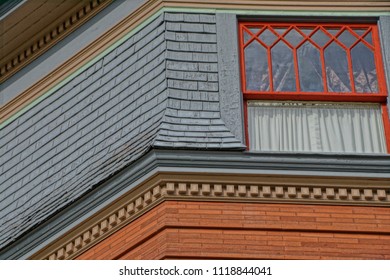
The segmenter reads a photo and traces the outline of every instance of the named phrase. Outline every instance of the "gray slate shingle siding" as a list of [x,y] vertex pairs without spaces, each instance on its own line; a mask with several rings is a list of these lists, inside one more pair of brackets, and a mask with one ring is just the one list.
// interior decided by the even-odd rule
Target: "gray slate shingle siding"
[[167,69],[166,73],[168,89],[168,99],[167,108],[158,134],[154,143],[154,147],[166,147],[208,149],[243,148],[240,143],[225,125],[221,118],[219,99],[218,68],[218,59],[216,33],[216,16],[209,14],[185,14],[165,13],[166,29],[167,57],[166,56]]
[[1,130],[0,145],[1,169],[0,188],[0,248],[4,246],[93,188],[97,184],[135,160],[152,147],[173,147],[203,149],[243,149],[242,145],[226,127],[221,119],[218,88],[218,64],[215,15],[199,14],[165,13],[144,28],[54,93]]

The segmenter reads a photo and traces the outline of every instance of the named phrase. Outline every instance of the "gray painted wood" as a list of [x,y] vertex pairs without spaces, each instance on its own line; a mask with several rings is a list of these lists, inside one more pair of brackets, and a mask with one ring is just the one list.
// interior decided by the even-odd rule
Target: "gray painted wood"
[[239,57],[237,23],[237,16],[234,14],[227,14],[219,13],[216,15],[217,23],[217,29],[218,57],[220,96],[221,116],[226,125],[243,145],[245,142],[244,138],[243,111],[243,102],[240,84]]

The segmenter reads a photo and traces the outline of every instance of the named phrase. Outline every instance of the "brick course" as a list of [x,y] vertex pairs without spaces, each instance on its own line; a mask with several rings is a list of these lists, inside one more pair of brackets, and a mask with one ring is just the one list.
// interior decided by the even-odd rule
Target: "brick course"
[[269,259],[390,259],[390,209],[378,207],[298,205],[204,202],[189,202],[165,201],[133,222],[80,255],[77,259],[169,259],[176,258]]

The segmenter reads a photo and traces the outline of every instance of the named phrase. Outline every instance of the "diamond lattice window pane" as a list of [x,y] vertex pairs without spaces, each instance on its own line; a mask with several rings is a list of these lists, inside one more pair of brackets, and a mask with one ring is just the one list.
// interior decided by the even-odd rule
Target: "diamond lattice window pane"
[[339,28],[326,28],[326,31],[330,33],[331,35],[336,36],[337,34],[340,30]]
[[265,44],[269,46],[273,44],[277,38],[277,36],[268,29],[264,30],[259,36],[260,40],[265,43]]
[[273,27],[274,30],[281,35],[285,33],[286,32],[288,28],[280,27]]
[[338,40],[348,48],[356,42],[357,38],[351,34],[348,30],[344,30],[338,37]]
[[369,44],[373,45],[372,34],[370,31],[364,38]]
[[285,37],[285,38],[289,43],[295,47],[303,40],[303,36],[297,31],[294,29],[292,29]]
[[260,31],[260,28],[249,28],[250,32],[254,33],[252,34],[255,35]]
[[304,34],[308,36],[313,32],[314,28],[306,27],[301,28],[303,27],[299,28],[300,31],[304,33]]
[[320,29],[316,31],[311,37],[312,40],[321,47],[322,47],[327,43],[329,42],[330,38],[327,34],[326,34]]
[[246,44],[252,37],[253,36],[249,35],[245,30],[243,33],[244,40],[244,44]]
[[367,30],[368,29],[364,29],[358,28],[360,29],[353,29],[354,32],[360,36],[362,36]]

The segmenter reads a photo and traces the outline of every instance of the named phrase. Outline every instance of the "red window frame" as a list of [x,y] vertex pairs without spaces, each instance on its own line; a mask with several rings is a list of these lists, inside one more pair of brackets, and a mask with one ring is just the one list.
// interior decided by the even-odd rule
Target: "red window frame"
[[[240,56],[241,84],[244,102],[245,132],[247,148],[249,150],[247,100],[277,100],[310,101],[351,102],[373,102],[381,104],[387,153],[390,153],[390,122],[386,104],[388,95],[380,42],[377,25],[372,23],[366,24],[324,23],[264,22],[239,22],[239,44]],[[299,72],[297,56],[297,50],[304,42],[309,41],[319,49],[322,66],[322,73],[325,73],[324,49],[332,42],[339,39],[336,38],[346,29],[350,31],[357,28],[368,28],[364,34],[360,35],[357,41],[349,47],[341,46],[344,50],[347,50],[348,66],[352,90],[348,93],[328,92],[327,87],[326,75],[322,75],[324,90],[323,92],[304,92],[300,90]],[[258,38],[267,28],[269,30],[270,25],[273,28],[287,28],[282,34],[273,32],[277,38],[272,44],[268,46],[258,40],[263,47],[267,49],[268,61],[268,71],[270,87],[270,91],[255,91],[246,89],[246,73],[244,51],[245,47]],[[378,93],[360,93],[356,92],[352,68],[352,61],[350,51],[360,40],[370,49],[373,51],[377,73],[378,87]],[[273,91],[272,78],[271,48],[280,41],[282,41],[286,44],[293,50],[296,85],[296,92],[287,92]],[[322,30],[331,38],[329,42],[321,47],[309,37],[322,27],[324,27]],[[294,27],[305,39],[294,47],[289,41],[284,38]],[[259,28],[259,31],[255,34],[244,44],[244,31],[250,34],[249,28]],[[370,30],[372,34],[372,45],[367,42],[363,39]],[[339,32],[334,35],[326,31],[326,28],[340,28]],[[310,34],[305,34],[297,29],[301,28],[314,28]]]

